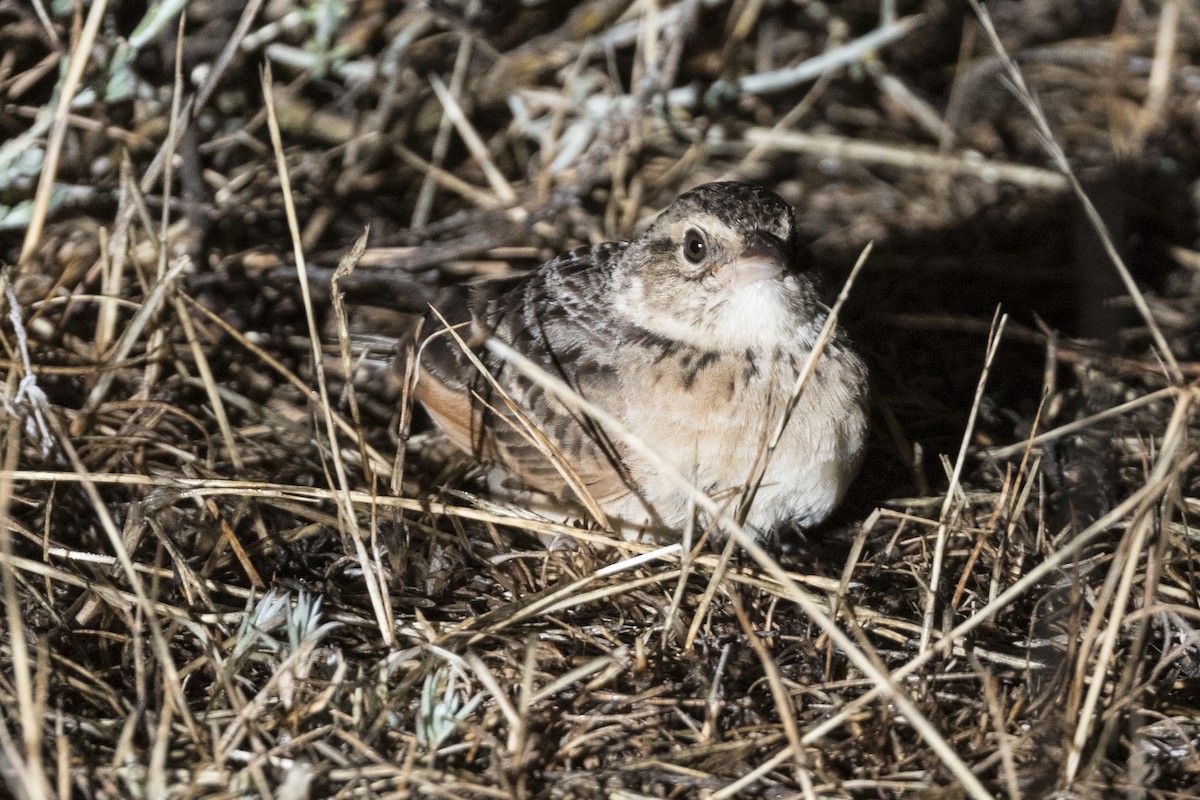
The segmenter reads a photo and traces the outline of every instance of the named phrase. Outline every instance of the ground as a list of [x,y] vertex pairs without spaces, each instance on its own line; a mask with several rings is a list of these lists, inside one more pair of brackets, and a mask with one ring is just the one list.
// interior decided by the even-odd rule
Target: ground
[[[3,263],[1,528],[0,779],[14,797],[1104,797],[1184,798],[1200,794],[1200,649],[1198,589],[1200,288],[1200,15],[1191,3],[1040,0],[989,3],[708,0],[249,2],[202,0],[149,13],[144,3],[0,2],[0,259]],[[619,541],[589,525],[548,523],[486,496],[470,465],[452,455],[406,398],[394,351],[411,315],[446,283],[528,269],[576,245],[630,237],[683,190],[718,177],[765,184],[789,200],[832,303],[867,244],[873,248],[840,314],[871,369],[874,392],[870,451],[846,504],[821,528],[781,532],[764,550],[707,539],[690,550]]]

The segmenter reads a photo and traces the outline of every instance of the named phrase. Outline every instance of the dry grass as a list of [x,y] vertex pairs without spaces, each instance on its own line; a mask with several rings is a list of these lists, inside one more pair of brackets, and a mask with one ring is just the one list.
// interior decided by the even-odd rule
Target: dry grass
[[[0,784],[14,797],[927,797],[1195,797],[1200,790],[1199,414],[1200,396],[1200,141],[1200,16],[1186,3],[992,2],[983,23],[967,4],[807,4],[722,0],[398,4],[201,4],[135,34],[140,12],[100,1],[58,17],[50,4],[0,1],[0,216],[3,396],[0,478]],[[592,526],[557,524],[491,501],[407,403],[407,381],[388,365],[407,318],[442,283],[527,268],[575,244],[627,236],[684,188],[718,177],[764,182],[791,200],[833,296],[869,242],[874,248],[840,312],[872,364],[877,396],[871,453],[852,497],[833,522],[763,549],[738,530],[715,549],[698,529],[668,548],[619,541]],[[696,506],[717,518],[723,510],[699,493]]]

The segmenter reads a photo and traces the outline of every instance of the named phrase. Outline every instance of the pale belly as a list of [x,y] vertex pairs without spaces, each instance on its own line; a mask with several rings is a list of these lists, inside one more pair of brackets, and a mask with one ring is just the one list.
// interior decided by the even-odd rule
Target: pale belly
[[[766,457],[766,444],[777,428],[795,381],[794,369],[770,370],[747,379],[743,361],[725,365],[719,361],[695,373],[688,387],[679,378],[688,372],[647,365],[639,378],[649,390],[631,397],[622,413],[624,423],[655,452],[693,484],[734,514],[759,471],[764,474],[745,522],[759,534],[790,520],[807,527],[823,521],[841,500],[861,461],[866,433],[866,399],[865,372],[857,358],[844,352],[838,360],[823,356],[821,368],[809,380],[774,452]],[[605,511],[631,525],[657,523],[677,530],[689,520],[694,495],[671,480],[656,459],[646,459],[627,450],[625,460],[640,492],[614,501]]]

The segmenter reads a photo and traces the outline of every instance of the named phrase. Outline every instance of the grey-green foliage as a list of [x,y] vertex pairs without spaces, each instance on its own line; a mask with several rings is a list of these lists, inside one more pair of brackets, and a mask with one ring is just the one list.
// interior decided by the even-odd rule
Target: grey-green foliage
[[434,751],[451,735],[458,725],[478,707],[483,698],[483,694],[476,694],[464,703],[458,691],[456,671],[450,665],[443,665],[426,676],[422,685],[416,734],[419,741]]
[[[255,603],[251,598],[247,600],[246,610],[239,624],[231,657],[236,660],[244,657],[278,663],[305,645],[314,645],[339,623],[321,623],[321,598],[300,590],[293,605],[289,593],[270,590]],[[274,635],[282,626],[286,638]]]
[[343,62],[348,54],[348,47],[335,44],[337,31],[349,14],[349,5],[343,0],[312,0],[303,13],[304,18],[312,25],[312,33],[305,45],[305,49],[317,58],[311,69],[317,77],[323,77],[330,66]]
[[[117,41],[109,47],[106,58],[83,81],[71,102],[71,109],[80,109],[92,105],[99,98],[108,103],[122,101],[132,96],[137,84],[131,65],[140,49],[155,39],[167,25],[171,24],[188,4],[188,0],[165,0],[152,3],[127,41]],[[41,108],[29,129],[0,146],[0,191],[15,190],[31,193],[43,165],[45,154],[44,138],[52,124],[71,55],[66,53],[59,64],[59,80],[47,104]],[[10,205],[0,205],[0,230],[28,227],[33,206],[29,199],[21,199]],[[52,212],[75,194],[67,187],[55,183],[49,198],[49,207]],[[50,9],[54,16],[67,19],[74,13],[75,3],[70,0],[55,0]]]

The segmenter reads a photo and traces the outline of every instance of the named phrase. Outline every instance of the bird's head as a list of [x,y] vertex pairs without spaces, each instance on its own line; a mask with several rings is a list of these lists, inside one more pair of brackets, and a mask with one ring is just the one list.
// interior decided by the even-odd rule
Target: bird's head
[[798,241],[791,207],[774,192],[749,184],[722,182],[705,184],[678,197],[628,249],[620,267],[614,302],[629,318],[652,332],[709,349],[739,349],[767,344],[806,333],[800,329],[813,318],[818,298],[802,246]]

